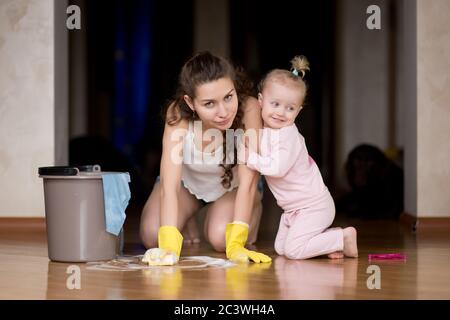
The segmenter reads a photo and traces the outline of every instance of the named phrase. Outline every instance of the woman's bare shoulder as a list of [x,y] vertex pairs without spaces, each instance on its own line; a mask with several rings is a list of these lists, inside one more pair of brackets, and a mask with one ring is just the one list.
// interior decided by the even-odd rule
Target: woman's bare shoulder
[[189,121],[190,120],[181,117],[180,111],[176,107],[175,103],[173,103],[168,106],[166,113],[165,122],[165,130],[169,130],[172,131],[178,129],[188,129]]
[[254,97],[253,96],[250,96],[246,97],[242,104],[243,111],[246,113],[249,112],[259,112],[260,114],[260,108],[258,100]]

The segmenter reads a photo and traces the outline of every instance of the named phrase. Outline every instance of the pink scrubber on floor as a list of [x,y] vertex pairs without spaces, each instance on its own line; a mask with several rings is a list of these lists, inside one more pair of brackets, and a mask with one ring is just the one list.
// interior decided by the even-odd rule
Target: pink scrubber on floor
[[406,255],[401,253],[394,253],[390,254],[370,254],[368,255],[368,259],[369,261],[374,260],[397,260],[406,261]]

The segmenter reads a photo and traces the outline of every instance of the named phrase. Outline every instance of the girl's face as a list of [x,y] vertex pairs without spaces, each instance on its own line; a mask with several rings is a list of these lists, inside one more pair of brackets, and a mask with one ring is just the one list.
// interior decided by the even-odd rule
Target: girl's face
[[193,112],[194,110],[202,122],[203,129],[208,129],[213,128],[223,130],[230,128],[236,115],[238,107],[238,100],[236,91],[233,82],[230,78],[220,78],[220,79],[197,86],[196,91],[196,95],[193,99],[185,94],[184,99]]
[[293,124],[297,116],[302,108],[301,104],[303,103],[303,93],[295,86],[288,83],[280,83],[276,81],[268,81],[265,85],[262,93],[258,94],[258,100],[262,109],[262,117],[264,121],[264,126],[277,129]]

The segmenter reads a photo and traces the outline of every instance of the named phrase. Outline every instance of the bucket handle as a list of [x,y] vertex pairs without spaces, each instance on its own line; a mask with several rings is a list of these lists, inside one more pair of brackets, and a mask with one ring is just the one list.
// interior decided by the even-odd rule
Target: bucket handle
[[94,165],[72,166],[62,166],[44,167],[40,167],[39,170],[39,175],[48,175],[69,176],[75,176],[79,175],[80,172],[98,172],[102,171],[100,165]]
[[101,168],[100,165],[96,164],[94,165],[90,165],[74,166],[79,169],[80,172],[101,172]]
[[78,175],[80,170],[76,167],[62,166],[55,166],[51,167],[40,167],[38,171],[39,175],[44,176],[74,176]]

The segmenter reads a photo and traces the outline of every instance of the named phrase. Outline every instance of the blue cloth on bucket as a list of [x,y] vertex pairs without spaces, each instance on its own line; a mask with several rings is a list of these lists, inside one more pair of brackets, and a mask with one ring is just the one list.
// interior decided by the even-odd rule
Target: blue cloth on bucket
[[131,195],[128,183],[130,182],[130,177],[128,173],[104,173],[102,175],[104,199],[106,226],[106,231],[117,236],[120,232],[124,223],[126,217],[125,210],[128,205]]

